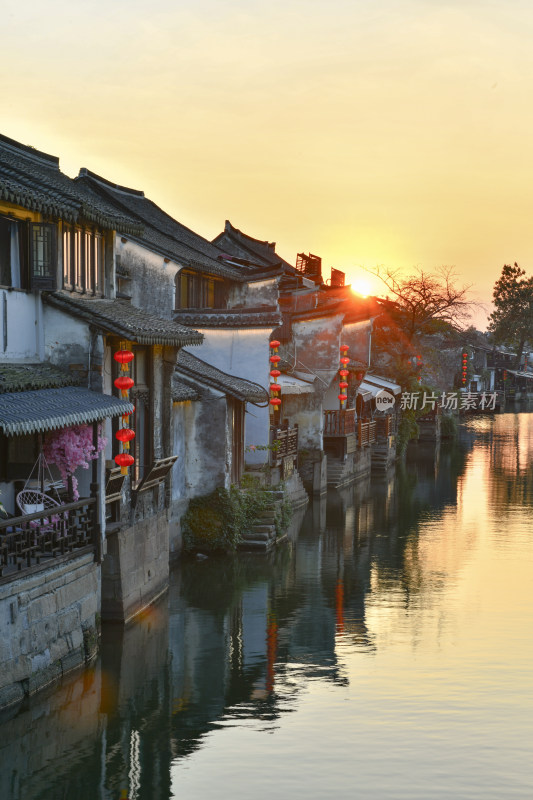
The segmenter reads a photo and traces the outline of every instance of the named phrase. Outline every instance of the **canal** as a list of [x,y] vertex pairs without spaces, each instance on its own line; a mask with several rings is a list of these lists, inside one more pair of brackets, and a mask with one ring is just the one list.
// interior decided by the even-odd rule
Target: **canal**
[[320,800],[330,797],[421,800],[532,798],[533,792],[532,748],[533,744],[533,414],[506,414],[464,422],[459,441],[436,450],[419,448],[395,474],[327,495],[327,501],[311,503],[292,542],[270,555],[185,561],[173,574],[168,597],[131,628],[104,627],[100,657],[93,666],[0,720],[0,799],[5,800],[129,800],[282,798]]

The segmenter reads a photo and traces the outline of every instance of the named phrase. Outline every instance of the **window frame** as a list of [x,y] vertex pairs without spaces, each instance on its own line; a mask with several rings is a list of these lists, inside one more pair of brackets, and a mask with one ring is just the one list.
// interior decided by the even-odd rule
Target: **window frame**
[[66,290],[92,296],[103,296],[103,291],[105,248],[105,240],[102,232],[87,226],[77,226],[64,223],[62,233],[63,249],[62,260],[63,288]]

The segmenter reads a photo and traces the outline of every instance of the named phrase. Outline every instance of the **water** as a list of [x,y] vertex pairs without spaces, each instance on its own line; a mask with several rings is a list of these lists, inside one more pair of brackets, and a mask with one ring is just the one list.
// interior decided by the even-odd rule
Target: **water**
[[169,597],[131,629],[105,628],[99,662],[0,724],[0,797],[4,800],[59,800],[203,798],[361,798],[427,800],[532,798],[533,699],[531,669],[533,657],[533,414],[510,414],[468,421],[457,445],[421,451],[395,476],[330,494],[327,503],[313,503],[293,543],[271,555],[188,562],[173,574]]

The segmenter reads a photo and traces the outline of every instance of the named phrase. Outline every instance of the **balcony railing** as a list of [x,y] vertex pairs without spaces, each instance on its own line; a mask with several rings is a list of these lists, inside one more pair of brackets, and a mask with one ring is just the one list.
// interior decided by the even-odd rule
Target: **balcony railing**
[[345,436],[356,431],[355,422],[355,408],[343,410],[324,410],[324,431],[323,435],[326,437],[337,436]]
[[379,439],[383,439],[387,438],[395,432],[395,417],[391,414],[387,414],[380,417],[375,417],[376,429],[376,437]]
[[359,447],[364,447],[373,444],[376,440],[376,421],[364,421],[359,418],[357,425],[357,443]]
[[276,427],[271,427],[270,432],[272,452],[271,453],[271,462],[272,466],[278,466],[282,463],[284,459],[290,456],[296,459],[298,452],[298,424],[291,427],[286,426]]
[[86,498],[77,502],[65,504],[51,510],[0,520],[0,578],[16,577],[39,565],[44,560],[47,564],[52,559],[87,548],[93,548],[98,554],[100,545],[98,538],[98,528],[95,523],[96,515],[96,499]]

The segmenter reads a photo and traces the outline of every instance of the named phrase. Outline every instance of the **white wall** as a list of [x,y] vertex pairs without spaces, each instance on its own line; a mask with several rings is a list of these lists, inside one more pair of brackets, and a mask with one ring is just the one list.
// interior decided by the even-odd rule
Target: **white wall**
[[[9,291],[0,290],[0,360],[18,362],[25,361],[29,362],[42,360],[44,353],[43,311],[40,295],[16,290]],[[7,325],[7,336],[4,334]]]
[[[227,374],[248,379],[268,389],[270,365],[269,359],[270,355],[269,338],[273,328],[222,329],[207,329],[198,329],[204,336],[204,341],[201,345],[190,348],[190,352],[200,359],[218,368]],[[268,408],[259,408],[247,403],[245,422],[245,446],[254,445],[267,445],[269,441],[270,418]],[[245,453],[246,464],[263,464],[268,458],[268,451],[257,451]]]

